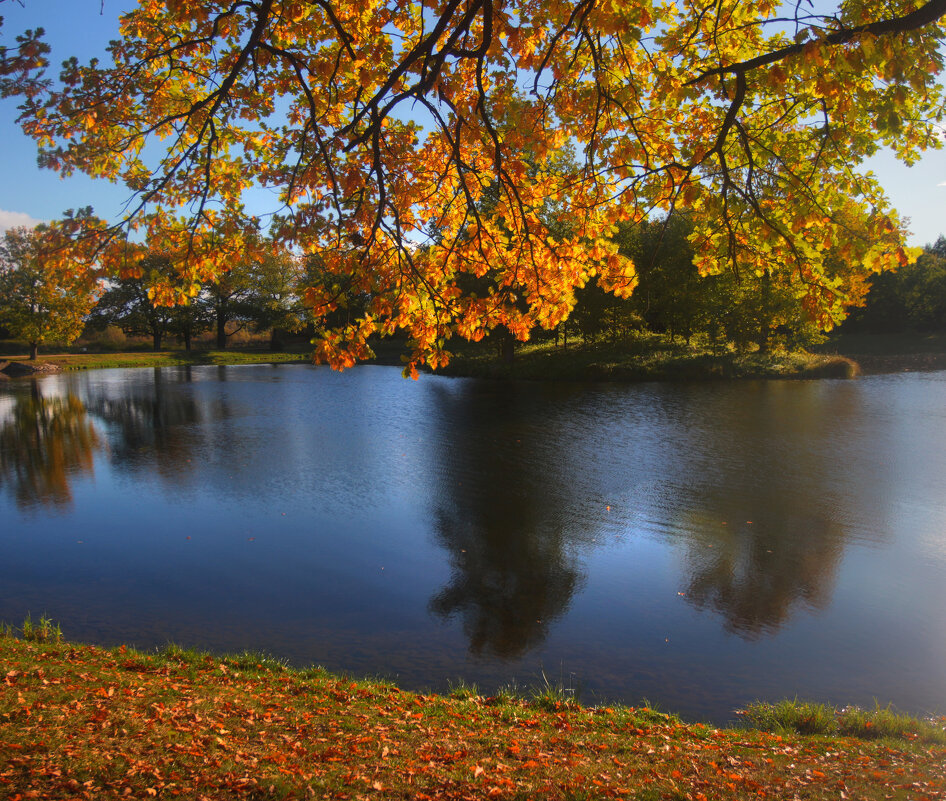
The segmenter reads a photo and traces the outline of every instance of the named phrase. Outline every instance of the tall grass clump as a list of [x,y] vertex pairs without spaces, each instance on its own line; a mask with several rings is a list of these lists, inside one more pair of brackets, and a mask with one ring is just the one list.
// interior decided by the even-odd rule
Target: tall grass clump
[[38,622],[34,623],[29,613],[28,613],[21,628],[21,636],[23,640],[37,642],[53,642],[58,643],[62,641],[62,632],[60,626],[45,615],[41,616]]
[[907,714],[898,712],[891,708],[877,705],[871,711],[854,706],[837,709],[829,705],[795,700],[783,700],[777,703],[755,703],[748,706],[741,714],[751,727],[782,734],[797,733],[807,735],[846,736],[869,740],[876,739],[910,740],[927,743],[946,744],[946,727],[931,720],[920,720]]
[[866,739],[902,739],[944,744],[946,740],[946,729],[932,721],[923,721],[906,714],[898,712],[889,706],[881,708],[878,703],[873,710],[864,710],[857,707],[848,707],[841,710],[837,716],[839,734]]
[[557,711],[567,708],[579,707],[578,692],[575,687],[566,687],[563,678],[558,681],[550,680],[543,669],[541,673],[542,683],[533,689],[531,693],[531,700],[537,707],[550,711]]
[[462,677],[454,681],[449,681],[449,697],[459,700],[475,700],[480,696],[479,687],[474,683],[467,683]]
[[778,733],[797,733],[809,735],[829,735],[838,732],[834,709],[825,704],[800,701],[796,699],[780,701],[776,703],[757,703],[749,705],[744,712],[745,719],[755,728]]

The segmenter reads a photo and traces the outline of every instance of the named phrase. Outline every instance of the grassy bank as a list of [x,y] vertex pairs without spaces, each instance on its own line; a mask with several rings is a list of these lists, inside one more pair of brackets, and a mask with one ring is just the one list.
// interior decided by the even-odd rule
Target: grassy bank
[[572,344],[565,348],[552,342],[528,343],[517,348],[514,360],[508,363],[498,359],[495,347],[457,343],[450,364],[440,372],[444,374],[499,378],[632,381],[639,380],[700,380],[724,378],[793,378],[854,377],[858,372],[858,365],[852,360],[838,354],[810,353],[804,351],[742,354],[726,351],[716,353],[710,347],[699,344],[670,343],[662,336],[641,334],[620,343]]
[[309,354],[294,352],[277,352],[253,349],[229,349],[220,351],[208,350],[143,352],[57,353],[39,355],[35,362],[30,362],[26,356],[12,356],[0,359],[34,366],[51,365],[65,371],[120,367],[161,367],[187,365],[225,365],[275,363],[311,363]]
[[688,724],[645,708],[584,709],[567,702],[551,688],[528,701],[508,696],[485,698],[462,686],[450,697],[405,693],[389,683],[354,681],[316,669],[295,671],[262,656],[215,657],[173,648],[150,656],[122,648],[111,650],[60,642],[37,629],[30,640],[0,635],[0,796],[6,799],[145,798],[533,799],[807,799],[942,799],[946,793],[946,748],[907,731],[905,740],[801,736]]
[[[715,352],[707,343],[668,342],[664,336],[638,333],[619,343],[587,343],[571,341],[567,348],[553,342],[530,342],[518,346],[514,360],[510,364],[499,358],[495,344],[453,341],[448,348],[452,354],[450,365],[436,372],[443,375],[500,378],[612,381],[658,380],[699,380],[723,378],[850,378],[856,374],[946,369],[946,334],[836,335],[810,352],[739,353],[728,351]],[[72,348],[67,352],[41,354],[36,362],[70,370],[116,367],[158,367],[180,365],[221,365],[275,363],[311,363],[311,346],[300,342],[287,351],[272,351],[260,344],[217,350],[204,346],[191,351],[168,350],[155,353],[143,347],[125,352]],[[402,340],[386,340],[374,345],[377,356],[375,363],[401,366],[407,347]],[[1,359],[29,363],[21,348],[8,342],[0,344]]]

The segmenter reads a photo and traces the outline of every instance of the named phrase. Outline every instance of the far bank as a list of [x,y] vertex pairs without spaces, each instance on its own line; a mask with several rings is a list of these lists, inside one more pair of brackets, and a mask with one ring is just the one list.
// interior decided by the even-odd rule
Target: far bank
[[[449,363],[436,371],[440,375],[505,379],[601,381],[670,381],[773,378],[782,379],[853,378],[858,375],[946,369],[946,334],[840,335],[808,350],[777,350],[766,353],[716,349],[704,343],[672,341],[658,335],[645,334],[619,342],[535,341],[518,344],[510,360],[496,343],[453,341],[445,349],[451,354]],[[152,351],[136,350],[121,352],[79,346],[43,355],[33,363],[11,343],[7,343],[6,356],[0,357],[0,378],[51,372],[105,368],[297,363],[311,363],[311,345],[297,342],[291,349],[275,351],[258,347]],[[408,341],[396,337],[372,343],[375,364],[403,365],[409,351]]]

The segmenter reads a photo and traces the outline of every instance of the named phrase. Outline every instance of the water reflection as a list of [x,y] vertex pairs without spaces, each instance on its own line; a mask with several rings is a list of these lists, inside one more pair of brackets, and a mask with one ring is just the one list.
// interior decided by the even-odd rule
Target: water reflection
[[177,371],[155,368],[151,382],[138,380],[132,386],[122,385],[114,388],[106,384],[93,390],[89,399],[89,411],[106,424],[112,461],[124,471],[143,472],[156,471],[164,480],[177,485],[189,484],[194,466],[194,425],[207,422],[218,416],[200,405],[190,393],[181,390],[182,386],[192,382],[192,373],[190,367]]
[[437,419],[443,427],[437,471],[439,488],[434,509],[436,542],[449,552],[451,579],[430,601],[429,610],[441,617],[459,616],[472,654],[515,660],[545,641],[552,622],[564,615],[583,580],[576,554],[576,540],[569,536],[563,513],[572,503],[567,484],[548,461],[545,452],[558,447],[555,427],[547,417],[548,410],[529,393],[521,396],[511,387],[499,393],[468,391],[456,395],[444,388],[436,394]]
[[[101,371],[61,376],[0,387],[0,620],[43,608],[76,639],[154,647],[171,640],[222,650],[263,649],[299,663],[392,676],[411,688],[442,687],[460,675],[484,688],[535,681],[540,668],[566,665],[593,697],[635,702],[646,695],[685,715],[724,721],[732,710],[755,698],[805,697],[868,705],[874,696],[918,712],[946,699],[946,617],[929,612],[946,606],[946,376],[761,384],[557,386],[422,378],[412,383],[381,367],[340,374],[309,367]],[[67,520],[60,512],[70,494],[76,500]]]
[[775,515],[775,524],[757,525],[750,521],[691,520],[684,568],[688,581],[685,598],[698,608],[711,608],[723,617],[725,630],[750,639],[774,633],[790,620],[798,605],[813,609],[825,609],[830,601],[844,545],[843,531],[826,520],[803,515],[791,510],[785,517]]
[[856,490],[844,491],[844,474],[856,470],[863,484],[870,480],[871,468],[862,449],[864,442],[876,441],[876,433],[854,438],[852,427],[859,419],[856,394],[841,386],[828,393],[813,385],[806,393],[785,382],[750,384],[743,393],[726,392],[727,409],[712,409],[702,420],[720,419],[725,410],[730,414],[726,426],[688,426],[695,458],[694,474],[701,477],[690,484],[685,495],[687,512],[679,527],[684,545],[684,569],[687,580],[686,599],[698,608],[710,608],[722,616],[725,630],[748,639],[771,635],[789,622],[800,607],[816,612],[829,606],[842,556],[856,530],[849,524],[859,510],[844,514]]
[[32,381],[29,395],[15,397],[12,411],[4,418],[0,432],[0,485],[5,486],[14,496],[18,507],[24,509],[42,505],[64,510],[72,505],[71,483],[76,476],[93,473],[93,453],[101,447],[101,442],[81,400],[70,392],[64,397],[43,397],[37,383]]
[[462,521],[441,515],[438,520],[437,542],[448,550],[452,572],[450,582],[430,602],[431,612],[446,618],[456,614],[461,617],[471,653],[487,654],[507,659],[518,658],[544,640],[552,621],[564,614],[574,593],[580,584],[580,576],[573,559],[565,554],[565,541],[560,531],[544,533],[530,526],[520,527],[517,520],[483,519]]

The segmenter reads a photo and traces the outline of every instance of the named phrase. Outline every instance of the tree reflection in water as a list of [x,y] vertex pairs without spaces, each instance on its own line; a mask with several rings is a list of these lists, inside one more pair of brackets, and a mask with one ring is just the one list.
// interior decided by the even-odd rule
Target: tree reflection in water
[[442,453],[438,466],[441,486],[435,511],[437,542],[448,551],[452,575],[448,584],[430,600],[429,609],[444,619],[459,614],[471,653],[515,660],[545,640],[552,622],[566,613],[573,596],[584,581],[577,558],[578,541],[569,535],[568,512],[571,502],[561,463],[549,458],[549,452],[557,452],[554,421],[543,416],[547,407],[531,393],[518,394],[513,387],[500,392],[444,392],[439,395]]
[[190,480],[188,474],[193,468],[194,437],[187,427],[209,418],[191,395],[180,391],[179,385],[191,382],[191,370],[174,371],[155,367],[152,383],[139,382],[129,391],[113,392],[107,388],[89,399],[89,409],[106,423],[110,442],[111,459],[125,470],[147,472],[154,470],[166,481],[173,484],[187,484]]
[[75,476],[93,472],[94,452],[101,448],[101,442],[81,400],[70,392],[64,397],[43,397],[35,380],[29,395],[16,398],[13,408],[0,427],[0,483],[11,491],[19,508],[30,508],[40,504],[64,510],[72,504],[71,482]]
[[691,536],[686,555],[685,569],[688,579],[686,599],[699,608],[711,608],[723,616],[725,629],[748,639],[774,633],[790,619],[799,605],[814,609],[826,608],[829,604],[845,542],[843,532],[827,520],[796,514],[768,515],[768,526],[742,521],[707,523]]
[[843,555],[855,533],[851,522],[884,515],[882,505],[871,515],[865,512],[872,504],[860,484],[849,484],[846,466],[853,465],[861,482],[882,481],[879,473],[875,478],[861,446],[876,439],[876,432],[856,434],[865,419],[861,397],[851,384],[769,382],[730,386],[704,395],[709,397],[703,417],[674,423],[676,428],[686,432],[691,476],[683,488],[681,507],[690,510],[675,522],[676,537],[682,544],[687,601],[701,609],[711,609],[722,616],[724,629],[750,641],[771,635],[786,626],[802,610],[817,611],[830,607]]
[[461,616],[471,653],[487,654],[506,659],[518,658],[546,639],[550,622],[564,614],[581,580],[573,558],[566,553],[566,541],[560,532],[543,532],[533,527],[518,528],[510,521],[469,520],[464,523],[441,516],[438,521],[438,542],[449,550],[452,573],[450,583],[431,599],[430,610],[444,618],[456,614]]

